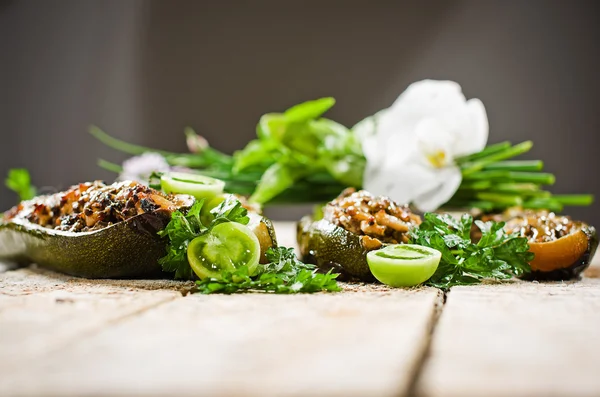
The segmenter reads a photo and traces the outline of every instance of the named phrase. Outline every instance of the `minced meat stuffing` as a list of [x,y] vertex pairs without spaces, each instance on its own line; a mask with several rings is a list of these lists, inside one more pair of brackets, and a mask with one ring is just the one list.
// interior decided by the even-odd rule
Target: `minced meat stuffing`
[[375,196],[364,190],[357,191],[350,187],[341,193],[338,197],[326,205],[324,209],[324,219],[353,233],[363,236],[363,245],[368,249],[377,249],[384,243],[404,243],[408,241],[408,232],[413,226],[421,223],[421,218],[412,212],[407,205],[399,205],[387,197]]
[[182,195],[168,195],[136,182],[126,181],[107,185],[100,181],[77,184],[64,192],[37,197],[32,200],[24,201],[4,214],[4,219],[21,218],[44,227],[64,231],[79,232],[97,230],[128,219],[139,214],[161,210],[172,212],[177,209],[187,206],[194,200],[190,196]]

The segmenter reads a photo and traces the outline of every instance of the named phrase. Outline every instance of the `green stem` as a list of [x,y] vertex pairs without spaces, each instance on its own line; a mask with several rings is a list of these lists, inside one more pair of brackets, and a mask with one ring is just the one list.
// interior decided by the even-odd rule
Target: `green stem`
[[503,205],[512,206],[522,205],[523,201],[522,197],[518,195],[510,194],[505,194],[485,192],[481,192],[476,194],[477,199]]
[[594,196],[590,194],[582,194],[578,195],[553,195],[552,198],[557,202],[565,206],[588,206],[592,204],[594,200]]
[[551,193],[547,191],[540,189],[538,185],[530,183],[500,183],[492,186],[489,190],[489,192],[508,194],[519,195],[525,197],[525,196],[546,197],[550,197]]
[[140,155],[147,152],[153,152],[158,153],[164,156],[172,155],[176,155],[176,153],[158,150],[138,145],[132,144],[126,142],[113,137],[109,135],[97,127],[92,125],[89,129],[90,134],[103,143],[108,146],[112,148],[128,154],[135,155]]
[[497,179],[501,179],[508,178],[510,172],[506,171],[489,171],[483,170],[481,171],[474,172],[467,175],[463,175],[463,179],[468,180],[482,180]]
[[490,211],[497,207],[494,203],[488,201],[476,200],[455,200],[453,199],[443,205],[444,208],[453,209],[451,208],[460,209],[465,209],[476,208],[480,209],[484,211]]
[[522,160],[520,161],[503,161],[489,164],[484,167],[485,170],[508,171],[538,171],[542,170],[543,166],[543,161],[539,160]]
[[459,165],[462,164],[483,158],[492,154],[498,153],[511,147],[511,143],[508,141],[503,142],[487,146],[480,152],[458,158],[457,157],[456,161]]
[[491,184],[491,181],[487,180],[476,180],[474,181],[463,181],[459,187],[460,190],[482,190],[490,188]]
[[98,140],[108,146],[119,151],[132,155],[140,155],[144,153],[151,152],[158,153],[165,157],[168,163],[173,166],[179,166],[191,168],[204,168],[218,164],[231,168],[232,162],[232,157],[210,147],[205,149],[202,153],[193,154],[181,153],[183,154],[160,150],[138,145],[132,144],[113,137],[95,126],[90,126],[89,132]]
[[530,150],[533,144],[532,141],[526,141],[519,144],[492,154],[475,161],[461,165],[463,175],[468,175],[481,170],[486,166],[504,160],[520,155]]
[[119,164],[113,163],[103,159],[98,159],[97,164],[97,165],[106,170],[117,173],[121,173],[122,172],[122,168]]
[[530,209],[545,209],[556,212],[561,212],[563,208],[562,204],[553,198],[536,198],[527,201],[523,204],[523,208]]
[[555,181],[554,175],[550,173],[538,172],[508,171],[500,170],[482,170],[466,176],[462,180],[470,183],[474,181],[485,180],[493,181],[495,183],[509,182],[528,183],[534,183],[540,185],[552,185]]
[[[555,177],[552,173],[532,172],[520,172],[517,171],[508,173],[508,178],[516,182],[531,183],[542,185],[551,185],[555,183]],[[494,172],[493,170],[489,172]]]

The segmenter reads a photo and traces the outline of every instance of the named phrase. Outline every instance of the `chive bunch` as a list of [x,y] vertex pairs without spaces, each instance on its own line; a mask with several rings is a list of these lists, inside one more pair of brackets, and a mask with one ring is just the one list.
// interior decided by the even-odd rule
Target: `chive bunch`
[[532,141],[526,141],[515,145],[506,142],[490,145],[480,152],[457,159],[457,163],[461,169],[463,180],[458,190],[449,202],[444,205],[448,207],[471,208],[478,208],[484,211],[502,210],[512,206],[520,206],[533,209],[546,209],[557,212],[562,211],[563,206],[586,206],[592,204],[593,196],[588,194],[572,195],[554,195],[542,187],[554,184],[555,180],[554,174],[543,172],[543,160],[510,160],[529,151],[533,145]]

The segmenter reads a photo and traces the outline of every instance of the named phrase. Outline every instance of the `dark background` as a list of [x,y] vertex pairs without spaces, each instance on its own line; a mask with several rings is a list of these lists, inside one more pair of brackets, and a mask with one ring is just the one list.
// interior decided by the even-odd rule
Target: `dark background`
[[[238,149],[255,136],[254,126],[262,113],[282,110],[298,102],[323,96],[334,96],[338,103],[328,116],[349,126],[393,102],[409,83],[425,78],[450,79],[460,83],[468,97],[479,97],[486,106],[490,123],[490,142],[534,140],[535,147],[525,158],[540,158],[557,178],[554,193],[593,193],[600,198],[599,165],[600,100],[599,1],[436,1],[405,2],[363,1],[229,2],[175,1],[22,1],[0,0],[0,174],[5,175],[10,167],[28,167],[36,185],[63,188],[80,181],[95,179],[111,180],[115,176],[95,166],[98,157],[120,162],[125,157],[97,143],[86,131],[92,123],[125,140],[171,150],[184,151],[183,126],[190,125],[207,138],[213,146],[227,152]],[[571,214],[600,225],[597,203],[588,208],[568,209]],[[0,209],[9,208],[17,198],[3,186],[0,191]]]

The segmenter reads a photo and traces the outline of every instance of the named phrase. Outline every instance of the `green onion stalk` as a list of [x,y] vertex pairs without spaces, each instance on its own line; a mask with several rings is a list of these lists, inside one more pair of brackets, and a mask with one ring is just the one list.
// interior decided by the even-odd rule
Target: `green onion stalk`
[[[336,102],[331,98],[324,98],[294,106],[283,113],[272,113],[262,116],[257,127],[257,139],[251,141],[244,149],[229,155],[210,147],[206,141],[188,128],[185,133],[191,153],[175,153],[136,145],[114,138],[96,127],[91,127],[90,133],[102,143],[121,152],[136,155],[152,152],[161,154],[170,166],[186,168],[225,181],[225,190],[232,193],[249,196],[251,201],[262,205],[286,203],[312,203],[329,201],[347,187],[362,188],[362,175],[366,162],[358,140],[351,130],[338,123],[320,116]],[[534,146],[530,140],[515,145],[505,142],[489,145],[481,151],[455,160],[462,173],[462,181],[456,193],[443,207],[448,208],[477,208],[486,212],[501,211],[514,206],[533,209],[546,209],[558,212],[565,206],[589,206],[594,196],[586,194],[555,195],[544,188],[555,183],[555,175],[543,171],[543,162],[539,160],[514,160]],[[118,173],[122,170],[120,165],[101,159],[97,163],[102,168]]]

